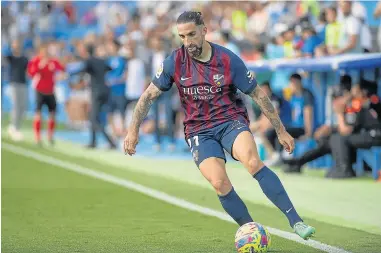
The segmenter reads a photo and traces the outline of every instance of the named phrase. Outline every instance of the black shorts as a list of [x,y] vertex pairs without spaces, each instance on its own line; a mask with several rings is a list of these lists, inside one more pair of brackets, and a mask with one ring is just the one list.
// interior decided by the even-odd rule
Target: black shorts
[[43,94],[39,92],[36,92],[36,111],[39,112],[40,112],[44,104],[45,105],[48,107],[49,112],[55,112],[56,110],[56,99],[54,94]]

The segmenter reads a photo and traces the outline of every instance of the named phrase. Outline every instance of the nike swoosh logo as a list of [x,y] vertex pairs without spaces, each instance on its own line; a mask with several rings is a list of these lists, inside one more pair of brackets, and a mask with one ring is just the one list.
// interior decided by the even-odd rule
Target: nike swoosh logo
[[190,79],[192,77],[186,77],[188,78],[181,77],[181,79],[182,81]]
[[293,208],[288,209],[290,210],[286,210],[286,213],[289,213]]

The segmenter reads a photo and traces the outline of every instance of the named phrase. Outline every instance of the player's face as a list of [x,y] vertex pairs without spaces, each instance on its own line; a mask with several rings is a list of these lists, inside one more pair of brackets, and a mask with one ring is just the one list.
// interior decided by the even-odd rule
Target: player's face
[[290,82],[290,86],[289,86],[291,90],[292,93],[296,93],[298,90],[299,92],[299,90],[301,86],[300,81],[296,79],[291,79]]
[[16,54],[20,53],[20,45],[18,41],[13,41],[11,46],[14,53],[18,53]]
[[192,57],[199,57],[202,53],[202,46],[205,39],[206,31],[207,31],[205,26],[201,25],[197,26],[192,22],[188,22],[190,23],[180,24],[177,25],[178,33],[186,49],[191,56]]
[[349,15],[351,12],[351,6],[352,8],[350,1],[342,0],[340,1],[339,2],[339,6],[344,15]]

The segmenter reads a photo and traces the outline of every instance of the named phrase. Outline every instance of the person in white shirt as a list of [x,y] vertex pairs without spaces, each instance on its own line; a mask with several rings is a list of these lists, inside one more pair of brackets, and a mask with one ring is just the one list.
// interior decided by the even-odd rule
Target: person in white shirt
[[361,28],[362,24],[361,24],[360,20],[352,15],[352,2],[343,0],[339,2],[339,7],[342,12],[344,16],[342,21],[343,27],[343,33],[339,44],[339,48],[333,51],[332,54],[356,53],[361,53],[363,52],[361,44]]
[[[373,15],[374,15],[374,18],[381,18],[381,1],[379,1],[377,5]],[[378,44],[378,49],[380,53],[381,51],[381,21],[380,19],[378,34],[378,40],[377,38]]]
[[[155,123],[155,143],[152,148],[157,152],[161,150],[162,140],[161,123],[164,122],[166,127],[166,132],[169,137],[169,142],[168,151],[173,152],[176,147],[175,143],[174,124],[173,113],[172,99],[174,92],[174,85],[172,89],[162,94],[155,102],[152,106],[154,119]],[[152,37],[151,42],[152,53],[150,59],[150,65],[148,71],[153,77],[160,70],[165,59],[168,56],[164,49],[165,42],[163,38],[158,37]]]
[[[125,51],[125,55],[128,59],[127,63],[126,80],[126,84],[125,95],[127,99],[127,113],[130,113],[134,107],[135,104],[138,100],[142,94],[145,88],[146,82],[146,71],[144,61],[136,56],[135,47],[134,42],[129,41],[127,45],[124,46]],[[131,118],[126,116],[125,118],[127,119]],[[128,126],[130,122],[127,122]]]
[[[367,11],[364,5],[358,1],[353,1],[355,2],[351,2],[351,14],[360,21],[361,25],[360,38],[362,48],[364,52],[370,52],[372,49],[372,35],[370,31],[369,27],[367,23]],[[339,10],[338,15],[338,19],[339,21],[343,20],[345,16],[341,10]]]

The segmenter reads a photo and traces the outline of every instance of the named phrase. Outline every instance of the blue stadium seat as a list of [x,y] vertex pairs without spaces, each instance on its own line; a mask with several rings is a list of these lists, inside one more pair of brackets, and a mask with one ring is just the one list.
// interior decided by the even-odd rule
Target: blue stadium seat
[[357,176],[360,176],[364,174],[364,161],[369,165],[372,170],[372,175],[374,179],[378,179],[380,171],[381,171],[381,147],[373,147],[370,149],[361,149],[357,150],[357,159],[354,168]]

